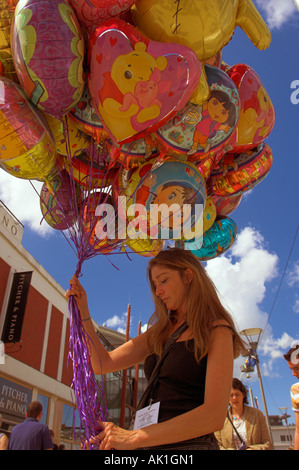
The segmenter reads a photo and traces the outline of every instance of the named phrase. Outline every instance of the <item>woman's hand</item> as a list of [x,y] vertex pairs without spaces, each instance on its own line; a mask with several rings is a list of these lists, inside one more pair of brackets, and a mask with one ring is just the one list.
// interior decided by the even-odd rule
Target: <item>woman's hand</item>
[[137,440],[138,434],[138,430],[133,431],[124,429],[119,427],[111,422],[98,422],[102,430],[98,435],[90,439],[90,443],[99,445],[99,450],[132,450],[138,448]]
[[86,320],[86,319],[90,318],[88,305],[87,296],[85,291],[78,279],[75,275],[74,275],[70,281],[69,280],[70,288],[65,292],[65,296],[68,300],[73,295],[77,303],[81,316],[82,320]]

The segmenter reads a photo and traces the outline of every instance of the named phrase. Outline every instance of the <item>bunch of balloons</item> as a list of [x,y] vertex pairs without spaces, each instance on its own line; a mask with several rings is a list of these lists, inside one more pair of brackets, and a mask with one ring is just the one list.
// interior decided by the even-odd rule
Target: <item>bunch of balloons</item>
[[[165,247],[165,240],[179,240],[201,260],[209,260],[228,250],[236,238],[237,226],[229,216],[240,204],[243,193],[263,180],[271,168],[273,154],[265,141],[274,126],[275,115],[272,103],[256,72],[245,63],[229,66],[222,61],[223,50],[232,37],[236,26],[242,28],[254,45],[261,50],[269,46],[271,38],[267,27],[251,0],[0,0],[0,167],[15,177],[43,182],[40,194],[41,218],[54,229],[66,232],[77,250],[78,262],[75,275],[80,275],[83,261],[95,255],[130,251],[150,257]],[[98,432],[98,419],[104,420],[97,383],[92,370],[84,330],[75,300],[71,298],[69,303],[70,323],[70,355],[73,365],[73,388],[86,441]]]
[[[40,195],[42,218],[56,230],[69,230],[76,245],[85,244],[91,252],[102,253],[131,250],[145,256],[151,256],[163,248],[166,239],[180,240],[202,260],[211,259],[226,251],[236,239],[237,226],[229,216],[240,204],[243,193],[263,180],[271,168],[273,153],[265,141],[274,126],[275,112],[269,96],[257,74],[250,66],[243,64],[229,66],[222,61],[223,50],[232,37],[236,26],[242,28],[254,45],[261,50],[269,46],[271,39],[269,30],[251,0],[183,0],[177,1],[159,0],[0,0],[0,166],[15,177],[45,182]],[[168,232],[164,230],[163,215],[155,219],[151,209],[155,204],[168,209]],[[190,224],[187,231],[175,228],[188,219]],[[183,206],[190,206],[189,216],[183,213]],[[200,227],[195,239],[192,235],[198,222]],[[201,205],[201,213],[194,210]]]

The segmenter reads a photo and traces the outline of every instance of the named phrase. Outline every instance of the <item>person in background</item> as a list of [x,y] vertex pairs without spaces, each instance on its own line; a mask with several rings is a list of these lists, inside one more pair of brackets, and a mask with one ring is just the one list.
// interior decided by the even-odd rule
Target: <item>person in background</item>
[[28,406],[25,414],[26,418],[23,423],[18,424],[12,429],[8,444],[8,450],[53,450],[53,444],[49,428],[44,424],[40,422],[42,415],[42,404],[37,401],[33,401]]
[[[6,450],[7,448],[8,442],[8,438],[6,434],[0,432],[0,450]],[[2,424],[2,417],[0,414],[0,428]]]
[[[290,391],[291,395],[292,409],[295,414],[295,424],[296,426],[294,440],[294,450],[299,450],[299,381],[291,386],[291,390]],[[292,375],[299,379],[299,340],[293,341],[289,350],[284,356],[292,373]]]
[[[66,293],[66,298],[75,297],[86,332],[92,366],[95,374],[103,374],[124,369],[145,361],[144,367],[147,378],[151,376],[157,362],[162,355],[164,346],[174,332],[174,341],[163,361],[155,380],[149,390],[143,405],[139,404],[133,431],[124,429],[110,422],[100,422],[102,430],[96,438],[101,450],[166,449],[183,449],[220,450],[213,432],[222,428],[229,400],[234,358],[245,350],[243,342],[237,333],[232,319],[219,300],[215,287],[198,259],[190,251],[177,248],[161,250],[157,256],[151,259],[148,266],[148,276],[155,307],[155,311],[150,321],[150,326],[146,332],[120,346],[112,351],[107,351],[100,341],[94,329],[89,313],[86,292],[75,276],[70,280],[71,287]],[[152,415],[147,417],[152,419],[146,427],[136,426],[140,412],[143,422],[149,409],[158,411],[154,420]]]
[[265,417],[262,412],[258,409],[248,406],[248,393],[247,389],[241,381],[236,378],[233,378],[230,402],[230,406],[228,410],[223,429],[215,433],[217,439],[221,450],[272,450],[273,448]]

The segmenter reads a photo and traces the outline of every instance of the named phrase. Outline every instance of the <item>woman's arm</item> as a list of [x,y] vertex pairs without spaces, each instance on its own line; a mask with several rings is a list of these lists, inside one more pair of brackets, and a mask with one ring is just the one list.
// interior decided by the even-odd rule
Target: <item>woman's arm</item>
[[114,350],[109,352],[105,348],[101,342],[95,330],[90,316],[86,292],[76,277],[75,275],[70,281],[70,288],[65,295],[68,300],[72,295],[77,303],[85,331],[87,335],[87,341],[91,362],[95,375],[113,372],[127,368],[143,361],[148,354],[147,339],[147,332],[123,344]]
[[232,379],[233,363],[233,348],[232,335],[231,331],[225,328],[214,328],[212,335],[212,341],[208,356],[206,377],[205,400],[204,404],[188,412],[167,421],[149,426],[138,430],[130,431],[122,429],[112,423],[101,423],[103,430],[97,437],[101,441],[100,450],[109,450],[113,449],[124,450],[130,450],[142,447],[148,447],[177,442],[193,438],[214,432],[222,429],[226,414],[230,396]]

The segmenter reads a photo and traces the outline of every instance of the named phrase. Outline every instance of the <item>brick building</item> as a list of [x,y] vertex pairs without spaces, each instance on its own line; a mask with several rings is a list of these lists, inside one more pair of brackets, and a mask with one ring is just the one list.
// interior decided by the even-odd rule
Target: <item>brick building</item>
[[[4,354],[0,355],[0,414],[2,418],[2,425],[0,420],[0,431],[8,433],[14,425],[24,420],[24,416],[28,403],[34,400],[42,401],[44,411],[42,419],[54,433],[54,443],[64,444],[71,449],[74,445],[72,434],[73,412],[73,404],[71,392],[72,368],[68,369],[67,361],[69,349],[69,329],[68,308],[63,289],[25,249],[22,245],[22,237],[24,228],[4,204],[0,201],[0,337],[2,341],[0,347],[4,348]],[[111,409],[112,418],[116,423],[119,417],[122,382],[121,374],[104,377],[109,394],[108,401],[114,403]],[[124,342],[126,336],[96,325],[100,336],[106,340],[106,347],[113,347]],[[129,373],[128,388],[132,382]],[[126,399],[130,401],[130,392]]]

